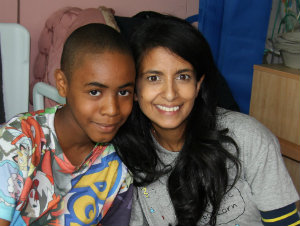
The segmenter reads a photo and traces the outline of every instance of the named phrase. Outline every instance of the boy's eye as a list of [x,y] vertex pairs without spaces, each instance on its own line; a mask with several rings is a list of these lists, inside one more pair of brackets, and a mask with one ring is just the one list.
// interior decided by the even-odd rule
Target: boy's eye
[[191,79],[191,76],[187,74],[179,74],[177,78],[175,79],[180,80],[187,80]]
[[97,90],[93,90],[88,93],[92,96],[98,96],[102,93],[101,92]]
[[119,95],[122,96],[127,96],[131,93],[127,90],[121,90],[120,92],[119,90]]
[[152,76],[148,76],[147,79],[147,80],[151,82],[155,82],[160,80],[159,76],[155,75],[150,75]]

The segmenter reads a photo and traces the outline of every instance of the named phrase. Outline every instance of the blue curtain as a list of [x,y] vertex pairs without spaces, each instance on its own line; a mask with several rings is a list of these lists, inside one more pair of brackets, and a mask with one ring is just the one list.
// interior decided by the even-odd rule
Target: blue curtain
[[199,30],[203,33],[210,45],[214,56],[215,61],[219,69],[225,78],[231,90],[234,97],[240,108],[241,112],[248,114],[250,102],[253,70],[253,65],[262,63],[270,13],[272,4],[272,0],[199,0],[199,14],[186,19],[191,22],[197,21]]

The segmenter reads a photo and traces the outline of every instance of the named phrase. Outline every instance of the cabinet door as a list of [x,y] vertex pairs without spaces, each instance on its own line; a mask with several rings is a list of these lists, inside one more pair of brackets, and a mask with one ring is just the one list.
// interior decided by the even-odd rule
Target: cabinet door
[[[250,106],[250,110],[249,114],[254,117],[272,131],[278,138],[283,156],[284,161],[288,171],[300,196],[300,85],[299,81],[300,75],[300,70],[292,69],[278,65],[255,65],[254,68]],[[300,210],[300,200],[297,203],[298,210]]]
[[281,70],[277,70],[267,67],[255,65],[253,77],[251,98],[250,107],[250,114],[260,121],[276,135],[281,138],[298,145],[300,145],[300,85],[299,80],[300,74],[299,70],[295,70],[295,73],[285,72],[281,67]]

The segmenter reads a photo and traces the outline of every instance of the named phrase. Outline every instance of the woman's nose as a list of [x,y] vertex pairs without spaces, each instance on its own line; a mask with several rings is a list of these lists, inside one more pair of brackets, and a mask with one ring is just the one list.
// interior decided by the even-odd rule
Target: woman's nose
[[164,88],[163,86],[164,92],[163,90],[164,94],[164,98],[168,101],[172,101],[176,98],[177,94],[177,88],[175,82],[173,80],[169,80],[167,81],[166,82]]

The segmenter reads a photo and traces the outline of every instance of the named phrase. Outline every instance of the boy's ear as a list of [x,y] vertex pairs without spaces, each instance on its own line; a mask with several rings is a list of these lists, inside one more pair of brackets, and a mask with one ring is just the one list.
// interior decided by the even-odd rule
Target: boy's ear
[[68,88],[68,82],[66,77],[63,71],[59,69],[56,69],[54,75],[55,75],[56,83],[56,87],[60,96],[65,97],[67,96]]
[[134,94],[134,101],[138,101],[138,98],[136,92]]

